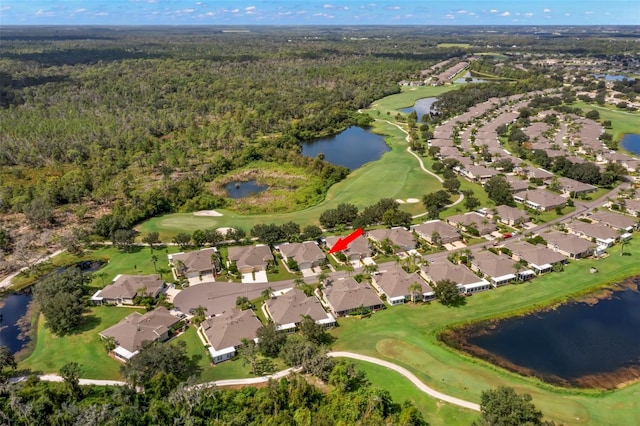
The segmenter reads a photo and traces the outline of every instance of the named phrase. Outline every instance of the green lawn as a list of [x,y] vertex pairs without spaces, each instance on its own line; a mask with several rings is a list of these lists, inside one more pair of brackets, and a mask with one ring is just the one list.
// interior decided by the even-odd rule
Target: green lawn
[[[474,295],[466,299],[467,304],[459,308],[447,308],[437,303],[420,306],[408,305],[393,307],[364,320],[352,319],[341,319],[340,326],[332,332],[337,338],[333,349],[351,351],[390,360],[408,368],[428,385],[442,392],[472,401],[478,402],[481,391],[501,385],[513,386],[518,392],[526,392],[532,395],[535,403],[549,419],[566,424],[631,424],[640,410],[640,382],[612,392],[562,389],[545,384],[534,378],[523,377],[451,349],[438,342],[436,333],[445,327],[539,308],[553,301],[560,301],[578,293],[587,292],[606,282],[616,282],[624,277],[640,273],[640,245],[628,245],[631,256],[618,256],[619,248],[612,248],[608,259],[573,261],[564,272],[548,274],[525,284],[510,286]],[[395,386],[396,376],[390,372],[381,380],[391,386]],[[589,274],[590,265],[596,266],[600,272],[596,274]]]
[[614,140],[620,140],[627,133],[638,133],[640,128],[640,112],[633,112],[610,108],[612,107],[600,106],[593,104],[588,104],[582,101],[577,101],[570,106],[581,108],[584,111],[595,110],[599,112],[601,121],[606,120],[611,120],[612,124],[612,128],[609,132],[613,133]]
[[122,364],[108,356],[98,333],[120,321],[124,317],[136,311],[141,312],[144,311],[129,308],[107,307],[91,307],[85,317],[85,322],[78,331],[64,336],[56,336],[46,327],[44,318],[41,314],[38,320],[37,339],[34,350],[29,357],[19,363],[18,368],[27,368],[35,372],[46,373],[57,373],[64,364],[74,362],[81,364],[83,371],[82,378],[107,379],[122,379],[119,369]]
[[443,425],[448,426],[463,425],[468,426],[479,417],[478,413],[450,404],[440,401],[420,391],[411,383],[405,378],[399,374],[377,365],[362,361],[349,359],[348,361],[354,363],[358,369],[365,372],[370,383],[375,387],[384,389],[390,392],[394,402],[402,404],[405,400],[411,401],[422,413],[425,419],[429,424],[434,426]]

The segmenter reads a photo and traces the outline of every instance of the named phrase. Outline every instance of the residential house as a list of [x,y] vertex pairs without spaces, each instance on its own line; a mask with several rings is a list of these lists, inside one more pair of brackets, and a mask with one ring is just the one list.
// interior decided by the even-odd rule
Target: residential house
[[464,177],[470,181],[478,183],[483,184],[490,179],[490,178],[499,174],[497,170],[477,165],[472,165],[461,169],[461,173]]
[[508,241],[503,245],[512,252],[512,258],[516,261],[523,260],[538,274],[550,272],[555,264],[564,264],[566,261],[566,257],[560,253],[552,250],[542,245],[534,245],[524,241]]
[[252,310],[247,310],[241,311],[235,308],[218,316],[205,320],[200,326],[198,330],[200,336],[203,340],[215,364],[229,359],[235,356],[237,350],[242,344],[242,340],[245,339],[257,341],[256,333],[262,324]]
[[515,280],[526,280],[532,278],[536,273],[529,269],[519,269],[514,260],[507,256],[502,254],[496,254],[488,250],[484,250],[473,254],[471,261],[471,270],[475,272],[479,271],[486,276],[494,287],[498,287],[509,283]]
[[507,174],[506,179],[509,184],[511,188],[511,192],[514,193],[525,191],[529,188],[530,184],[529,180],[520,179],[517,177],[512,175],[508,175]]
[[[341,252],[346,256],[348,261],[354,261],[363,259],[372,255],[370,244],[369,246],[369,240],[365,236],[361,235],[354,240],[349,244],[348,248]],[[344,236],[329,236],[325,238],[327,248],[332,247],[338,240],[344,238]]]
[[[422,277],[416,272],[408,273],[400,266],[392,262],[379,266],[379,271],[372,275],[372,284],[379,294],[385,296],[387,302],[392,305],[402,304],[412,299],[422,301],[435,299],[435,293],[431,287],[425,283]],[[410,287],[414,285],[420,286],[420,290],[416,291],[410,291]]]
[[91,300],[98,304],[115,304],[134,305],[134,298],[138,295],[156,298],[165,286],[165,281],[158,275],[117,275],[111,283],[98,291],[92,296]]
[[620,236],[616,230],[603,224],[597,223],[586,223],[578,219],[567,224],[567,228],[569,232],[580,237],[596,242],[598,246],[606,247],[610,247],[617,241]]
[[491,284],[486,279],[479,277],[467,267],[461,264],[454,264],[446,260],[441,260],[430,264],[421,268],[421,273],[423,277],[434,285],[443,280],[449,280],[456,283],[462,293],[470,294],[491,289]]
[[497,230],[496,223],[483,215],[473,212],[469,212],[462,214],[456,215],[446,218],[447,222],[452,226],[464,228],[468,233],[471,227],[472,228],[478,231],[479,235],[487,235]]
[[215,266],[212,262],[212,255],[217,253],[217,248],[206,248],[204,249],[185,253],[183,252],[168,255],[169,262],[174,269],[177,276],[181,276],[185,278],[190,278],[210,276],[213,279]]
[[317,298],[307,296],[303,291],[293,288],[274,298],[268,299],[265,303],[265,308],[266,312],[276,325],[278,331],[291,332],[295,331],[305,316],[311,317],[316,323],[328,327],[334,327],[336,322],[332,314],[326,312]]
[[624,207],[627,213],[635,217],[640,217],[640,199],[627,199],[627,200],[620,204],[624,204]]
[[527,177],[527,179],[537,179],[545,181],[553,178],[554,174],[546,170],[540,168],[532,167],[526,168],[518,168],[519,173]]
[[274,257],[268,245],[256,245],[254,246],[241,246],[229,247],[228,252],[228,258],[229,262],[235,262],[239,272],[242,274],[247,274],[266,270],[270,262],[274,262]]
[[285,262],[288,262],[291,258],[295,261],[299,269],[308,269],[322,265],[326,260],[325,253],[318,246],[316,242],[312,241],[307,241],[302,243],[286,243],[278,245],[278,249],[282,255]]
[[496,218],[496,215],[499,221],[505,224],[512,226],[519,226],[531,220],[530,216],[526,212],[522,210],[517,208],[504,205],[500,205],[495,208],[495,213],[492,217]]
[[549,191],[542,189],[537,189],[535,190],[529,190],[514,194],[514,200],[525,205],[527,207],[542,212],[551,210],[559,207],[561,208],[565,206],[567,201],[566,199]]
[[558,187],[563,193],[568,196],[573,193],[577,195],[584,194],[596,191],[598,189],[595,186],[577,181],[566,177],[558,177]]
[[416,242],[413,233],[402,227],[396,227],[389,229],[379,229],[368,231],[367,235],[370,239],[379,244],[388,239],[392,245],[394,253],[411,251],[416,248]]
[[345,278],[343,279],[333,280],[326,284],[323,290],[324,298],[327,306],[335,316],[345,316],[362,307],[374,311],[384,308],[384,303],[377,295],[374,289],[364,282],[360,283],[356,282],[353,278]]
[[554,231],[541,235],[547,243],[548,248],[572,259],[577,259],[592,256],[597,245],[590,241],[571,234],[566,234],[562,232]]
[[598,211],[589,215],[589,219],[596,222],[604,224],[614,229],[628,233],[634,232],[638,224],[638,220],[639,219],[608,211]]
[[[461,236],[458,230],[454,227],[440,220],[431,220],[418,225],[414,225],[413,228],[419,237],[431,244],[446,244],[461,240]],[[434,241],[434,237],[438,237],[439,241]]]
[[112,351],[117,360],[126,362],[138,353],[145,342],[164,341],[170,337],[170,330],[180,322],[180,319],[174,316],[164,307],[158,307],[151,311],[141,314],[137,312],[132,313],[116,324],[99,333],[103,339],[113,338],[116,346]]

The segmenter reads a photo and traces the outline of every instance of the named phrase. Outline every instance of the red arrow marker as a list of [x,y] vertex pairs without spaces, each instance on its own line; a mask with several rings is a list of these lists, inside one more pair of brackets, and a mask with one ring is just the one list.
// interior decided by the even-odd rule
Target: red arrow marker
[[364,233],[362,229],[363,228],[359,228],[344,238],[340,238],[332,247],[329,252],[329,254],[347,249],[349,244]]

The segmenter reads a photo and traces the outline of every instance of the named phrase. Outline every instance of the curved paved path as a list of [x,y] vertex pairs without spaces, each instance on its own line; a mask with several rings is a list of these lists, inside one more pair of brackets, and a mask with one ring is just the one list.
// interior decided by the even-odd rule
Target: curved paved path
[[[11,287],[13,278],[25,270],[29,269],[29,267],[24,267],[9,275],[0,281],[0,291],[7,288]],[[49,260],[54,257],[63,252],[65,250],[59,250],[38,259],[30,266],[34,266]]]
[[[432,176],[436,179],[441,183],[445,182],[440,176],[429,170],[425,167],[422,160],[416,153],[412,151],[410,146],[407,147],[407,152],[414,156],[417,159],[421,169],[426,173]],[[410,138],[409,134],[406,130],[396,123],[393,123],[388,120],[376,119],[376,121],[380,121],[396,127],[401,131],[407,135],[405,139],[409,144]],[[464,194],[459,194],[459,198],[454,202],[445,206],[446,208],[454,206],[458,204],[464,200]],[[412,218],[419,218],[427,215],[429,212],[425,212],[412,216]]]
[[[437,391],[427,386],[411,372],[405,368],[388,361],[364,355],[348,352],[329,352],[327,355],[331,357],[338,357],[354,359],[372,363],[395,371],[405,377],[421,391],[428,395],[446,402],[476,411],[481,411],[478,404],[457,398]],[[297,368],[290,368],[270,375],[259,377],[239,379],[231,379],[208,382],[193,386],[197,389],[218,386],[253,385],[279,379],[293,373],[301,370]],[[79,379],[79,385],[86,385],[109,386],[125,386],[128,384],[123,381],[90,379]],[[39,375],[40,380],[54,382],[62,382],[64,378],[55,374]],[[9,383],[16,383],[27,379],[27,376],[9,378]]]
[[405,377],[410,381],[421,391],[433,397],[452,404],[476,411],[480,411],[480,407],[478,404],[447,395],[433,389],[427,386],[415,376],[415,375],[405,368],[391,362],[368,356],[347,352],[331,352],[326,355],[333,357],[344,357],[369,362],[377,365],[382,366],[397,372]]

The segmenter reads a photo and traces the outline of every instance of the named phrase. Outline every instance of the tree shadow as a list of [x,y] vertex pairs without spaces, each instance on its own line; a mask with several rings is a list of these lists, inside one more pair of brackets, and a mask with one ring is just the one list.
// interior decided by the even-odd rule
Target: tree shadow
[[91,331],[98,327],[102,322],[101,318],[95,315],[87,315],[89,316],[84,316],[81,322],[77,327],[72,330],[68,332],[62,335],[78,335],[86,332]]

